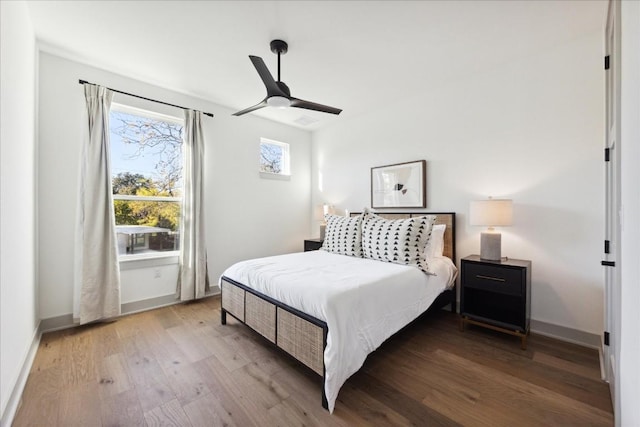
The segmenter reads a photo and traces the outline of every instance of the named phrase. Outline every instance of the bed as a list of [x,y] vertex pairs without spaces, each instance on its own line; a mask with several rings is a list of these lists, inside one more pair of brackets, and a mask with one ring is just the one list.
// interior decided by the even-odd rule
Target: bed
[[[429,275],[414,266],[334,253],[330,249],[289,254],[256,259],[239,262],[225,270],[220,279],[222,296],[221,322],[226,325],[227,313],[245,324],[319,375],[323,377],[322,406],[332,412],[340,388],[348,378],[360,368],[368,355],[381,345],[386,339],[413,321],[428,309],[450,306],[452,312],[456,310],[455,267],[455,212],[420,212],[416,213],[375,213],[385,221],[403,223],[429,215],[436,216],[434,224],[445,224],[440,255],[429,258]],[[351,217],[360,218],[356,212]]]

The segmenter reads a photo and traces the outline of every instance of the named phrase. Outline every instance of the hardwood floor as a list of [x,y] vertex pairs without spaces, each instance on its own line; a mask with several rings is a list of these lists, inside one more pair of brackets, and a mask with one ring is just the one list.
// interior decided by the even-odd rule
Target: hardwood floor
[[320,404],[321,378],[230,317],[227,326],[220,325],[220,298],[214,297],[198,302],[168,307],[124,317],[112,322],[75,328],[43,335],[13,426],[136,426],[140,425],[213,426],[381,426],[399,425],[436,426],[442,425],[497,426],[613,426],[612,409],[607,384],[600,380],[598,356],[596,351],[534,335],[530,338],[527,351],[520,350],[518,338],[471,326],[460,333],[456,315],[440,310],[426,315],[393,337],[369,357],[362,369],[349,379],[341,389],[334,414],[330,415]]

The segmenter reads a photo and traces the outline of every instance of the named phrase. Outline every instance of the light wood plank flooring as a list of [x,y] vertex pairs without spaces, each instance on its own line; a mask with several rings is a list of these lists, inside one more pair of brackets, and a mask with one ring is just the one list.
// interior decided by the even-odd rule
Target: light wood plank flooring
[[520,350],[518,338],[471,326],[460,333],[456,315],[440,310],[427,314],[392,338],[368,358],[362,369],[342,386],[333,416],[321,408],[320,399],[321,378],[230,317],[227,326],[220,325],[220,298],[214,297],[198,302],[173,306],[124,317],[115,321],[44,334],[13,426],[149,426],[164,425],[187,426],[437,426],[441,425],[496,426],[612,426],[613,419],[608,387],[600,378],[597,351],[533,335],[526,351]]

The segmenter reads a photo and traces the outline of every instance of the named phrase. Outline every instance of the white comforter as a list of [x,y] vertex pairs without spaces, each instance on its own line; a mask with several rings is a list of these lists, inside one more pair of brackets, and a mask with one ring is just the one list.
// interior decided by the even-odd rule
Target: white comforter
[[327,345],[324,354],[325,371],[325,392],[330,412],[332,413],[339,390],[346,380],[362,366],[367,356],[392,335],[413,320],[428,308],[439,294],[453,284],[457,270],[449,258],[443,257],[430,260],[430,268],[436,275],[427,275],[414,267],[334,254],[319,250],[249,260],[237,263],[226,270],[223,275],[327,323],[328,327]]

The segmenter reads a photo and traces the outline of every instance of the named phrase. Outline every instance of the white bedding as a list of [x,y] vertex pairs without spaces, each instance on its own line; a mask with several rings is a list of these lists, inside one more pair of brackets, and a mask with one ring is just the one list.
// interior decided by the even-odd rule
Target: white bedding
[[414,267],[334,254],[320,250],[248,260],[236,263],[225,271],[223,275],[327,323],[328,329],[327,344],[324,354],[325,371],[325,391],[329,411],[333,412],[339,390],[346,380],[362,366],[367,356],[392,335],[413,320],[430,306],[438,295],[453,284],[458,271],[449,258],[440,257],[430,260],[430,266],[435,275],[428,275]]

